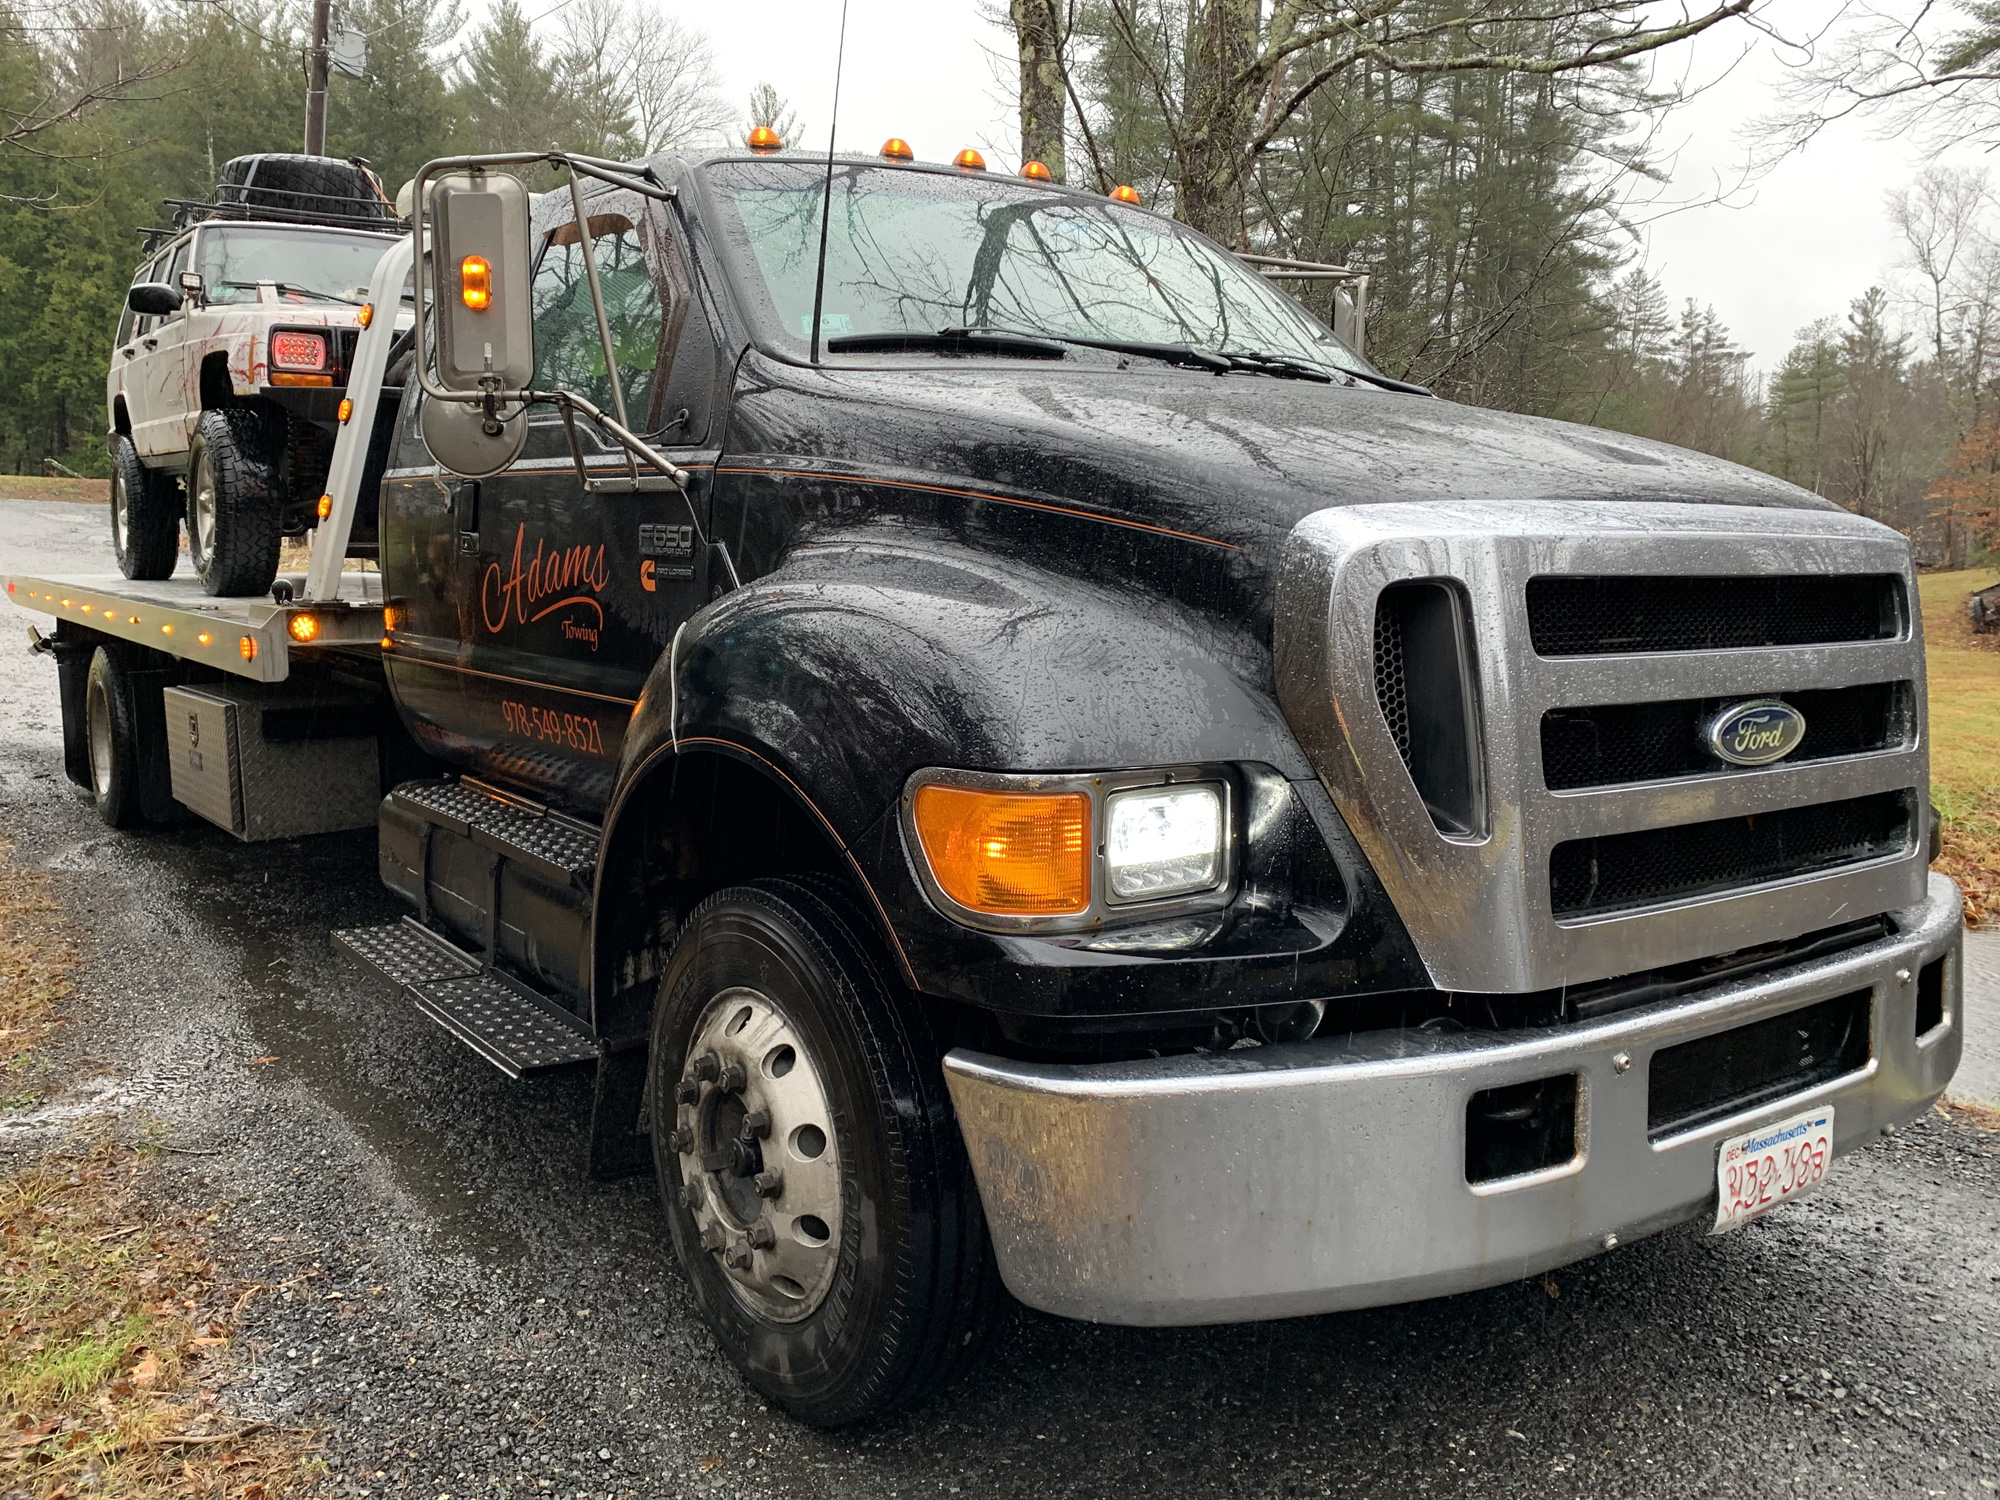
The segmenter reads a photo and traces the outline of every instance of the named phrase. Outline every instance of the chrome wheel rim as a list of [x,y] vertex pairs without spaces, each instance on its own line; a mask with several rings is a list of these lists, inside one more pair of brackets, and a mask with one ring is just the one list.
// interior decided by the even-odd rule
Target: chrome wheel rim
[[189,536],[190,548],[198,565],[208,557],[213,544],[216,522],[216,499],[214,478],[205,450],[196,464],[189,503]]
[[86,715],[88,748],[93,795],[100,802],[109,796],[112,776],[112,734],[107,695],[101,683],[93,677],[88,686]]
[[833,1283],[842,1241],[840,1149],[821,1072],[797,1027],[768,996],[748,988],[732,988],[714,997],[697,1020],[674,1101],[672,1146],[679,1159],[682,1205],[692,1217],[701,1247],[720,1267],[733,1294],[752,1312],[774,1322],[796,1322],[816,1311]]
[[114,472],[112,484],[112,502],[111,513],[114,549],[121,558],[126,552],[130,503],[128,489],[122,472]]

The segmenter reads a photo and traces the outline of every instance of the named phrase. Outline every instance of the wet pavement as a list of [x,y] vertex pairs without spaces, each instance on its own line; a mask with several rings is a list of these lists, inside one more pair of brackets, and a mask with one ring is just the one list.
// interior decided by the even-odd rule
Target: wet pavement
[[[109,834],[62,777],[53,664],[0,648],[0,827],[19,862],[55,870],[85,952],[75,1018],[50,1053],[58,1095],[47,1107],[0,1113],[0,1156],[28,1152],[95,1115],[164,1138],[169,1189],[193,1205],[224,1204],[222,1252],[237,1272],[268,1284],[242,1320],[254,1367],[227,1395],[245,1412],[325,1430],[331,1494],[676,1496],[1525,1495],[1992,1495],[2000,1479],[2000,1137],[1933,1118],[1840,1163],[1823,1192],[1729,1238],[1667,1235],[1532,1282],[1396,1309],[1231,1328],[1138,1331],[1067,1323],[1010,1306],[981,1368],[926,1406],[859,1433],[813,1434],[767,1409],[712,1350],[667,1251],[649,1180],[594,1184],[582,1174],[590,1079],[580,1072],[512,1083],[332,954],[328,930],[400,914],[377,885],[367,833],[246,847],[202,824],[132,836]],[[99,511],[61,504],[0,502],[0,565],[104,571],[109,546]]]

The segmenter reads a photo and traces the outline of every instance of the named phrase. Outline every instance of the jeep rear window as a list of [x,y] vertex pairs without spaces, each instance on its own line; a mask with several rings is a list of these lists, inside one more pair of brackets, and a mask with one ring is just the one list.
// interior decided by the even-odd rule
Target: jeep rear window
[[365,302],[374,267],[391,240],[381,236],[308,231],[229,227],[204,229],[199,238],[198,271],[202,274],[210,303],[238,303],[258,300],[260,282],[276,283],[280,302],[295,304],[328,301]]
[[[1257,351],[1344,371],[1368,368],[1343,342],[1255,271],[1172,222],[1096,198],[997,178],[839,164],[833,174],[821,338],[863,334],[932,333],[948,328],[990,328],[1077,338],[1186,345],[1210,351]],[[768,300],[766,324],[801,354],[809,347],[825,165],[770,161],[716,163],[706,170],[738,222],[733,226]]]

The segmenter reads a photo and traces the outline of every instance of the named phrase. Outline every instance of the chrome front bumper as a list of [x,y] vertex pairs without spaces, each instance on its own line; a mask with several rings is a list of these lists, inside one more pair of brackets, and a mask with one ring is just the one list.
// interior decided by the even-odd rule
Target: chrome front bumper
[[[1007,1286],[1024,1303],[1056,1314],[1111,1323],[1163,1325],[1259,1320],[1419,1299],[1517,1280],[1712,1211],[1718,1141],[1818,1102],[1836,1107],[1836,1152],[1851,1150],[1923,1112],[1947,1086],[1962,1047],[1960,896],[1950,880],[1932,874],[1925,902],[1896,913],[1897,935],[1828,959],[1596,1021],[1511,1034],[1396,1032],[1118,1064],[1034,1065],[955,1049],[944,1064]],[[1872,1054],[1866,1066],[1826,1084],[1676,1135],[1648,1139],[1650,1058],[1662,1048],[1866,987],[1872,990]],[[1478,1091],[1572,1071],[1582,1079],[1576,1160],[1545,1172],[1470,1186],[1464,1172],[1467,1101]],[[1945,956],[1943,1025],[1915,1035],[1919,970]]]

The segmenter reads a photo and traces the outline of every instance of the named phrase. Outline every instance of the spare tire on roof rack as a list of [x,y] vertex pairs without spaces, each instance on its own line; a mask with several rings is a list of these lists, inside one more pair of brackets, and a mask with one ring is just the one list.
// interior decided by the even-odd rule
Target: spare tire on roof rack
[[218,173],[215,207],[242,213],[246,217],[266,217],[305,220],[392,222],[396,211],[384,196],[379,180],[365,163],[326,157],[283,153],[261,153],[236,157],[224,163]]

